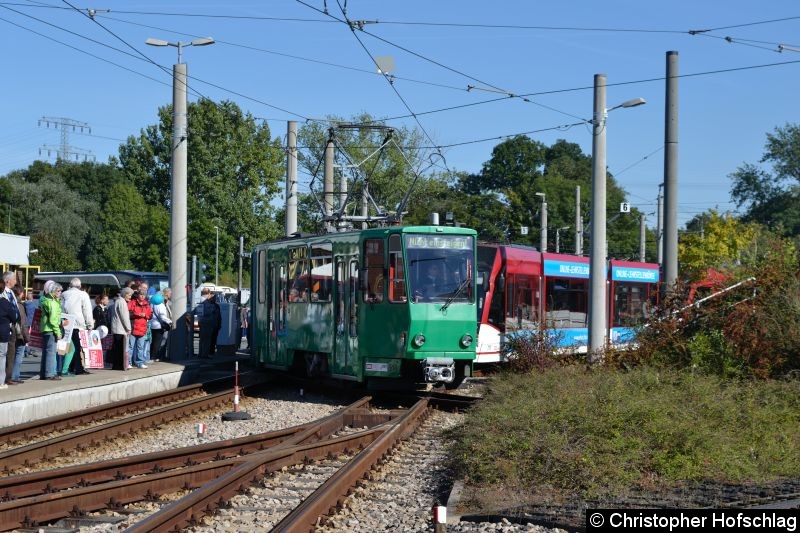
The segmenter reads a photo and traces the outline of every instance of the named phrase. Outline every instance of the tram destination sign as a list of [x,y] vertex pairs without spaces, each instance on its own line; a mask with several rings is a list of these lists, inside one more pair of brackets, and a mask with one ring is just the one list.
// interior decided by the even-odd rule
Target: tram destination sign
[[612,280],[619,281],[659,282],[659,271],[656,269],[650,269],[630,267],[612,266]]
[[590,268],[588,263],[584,263],[568,261],[544,260],[544,272],[545,276],[552,277],[588,278]]
[[407,248],[449,249],[466,250],[472,250],[472,236],[443,236],[421,235],[408,235],[406,240]]

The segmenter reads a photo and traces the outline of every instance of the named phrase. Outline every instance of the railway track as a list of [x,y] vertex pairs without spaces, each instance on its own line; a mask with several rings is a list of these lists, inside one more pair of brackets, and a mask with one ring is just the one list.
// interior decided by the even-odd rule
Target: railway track
[[[139,411],[155,405],[168,405],[109,422],[66,433],[0,452],[0,463],[5,474],[21,467],[29,467],[41,462],[75,450],[94,446],[119,436],[132,433],[182,418],[190,414],[222,406],[230,403],[234,391],[230,390],[204,395],[203,385],[193,385],[165,393],[161,393],[108,405],[104,409],[95,408],[91,414],[80,413],[72,417],[65,415],[51,418],[25,425],[15,432],[9,429],[5,434],[9,441],[41,436],[58,428],[64,430],[58,425],[59,419],[67,427],[75,427],[80,424],[101,420],[102,412],[108,416],[117,415],[126,411]],[[33,433],[36,428],[42,433]]]
[[202,516],[215,510],[260,477],[283,468],[362,450],[344,469],[340,470],[298,508],[285,518],[287,524],[303,524],[317,520],[310,515],[327,512],[395,444],[413,430],[415,422],[427,412],[427,402],[421,401],[411,409],[376,412],[369,406],[370,397],[366,397],[319,421],[278,431],[184,448],[9,477],[0,480],[0,530],[37,526],[60,518],[82,516],[89,512],[105,509],[117,510],[131,502],[157,499],[160,495],[188,490],[192,492],[132,526],[130,531],[179,530],[199,521]]
[[91,424],[180,401],[204,394],[203,384],[193,384],[175,389],[85,409],[77,413],[73,412],[46,418],[22,424],[0,428],[0,445],[10,445],[53,432],[67,430],[86,425]]

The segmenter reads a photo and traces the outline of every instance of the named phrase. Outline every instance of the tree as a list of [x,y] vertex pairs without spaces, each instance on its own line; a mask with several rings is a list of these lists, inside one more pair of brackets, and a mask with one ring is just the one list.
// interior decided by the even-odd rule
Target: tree
[[[58,160],[54,164],[44,161],[35,161],[26,169],[17,170],[8,174],[8,182],[37,184],[46,179],[57,176],[68,190],[75,193],[90,206],[80,213],[84,224],[88,227],[96,230],[100,224],[99,216],[109,197],[109,192],[115,184],[124,182],[126,178],[116,165],[91,162],[76,163],[62,160]],[[91,240],[100,234],[97,230],[86,234],[87,238],[78,246],[77,260],[83,268],[89,261],[90,246]],[[24,231],[21,226],[16,231]]]
[[746,209],[743,219],[760,223],[785,236],[800,236],[800,167],[800,125],[787,123],[784,127],[776,127],[773,133],[768,133],[765,145],[765,152],[759,163],[772,167],[767,169],[746,162],[728,177],[732,180],[731,195],[738,207]]
[[[442,163],[429,149],[423,148],[421,133],[414,129],[400,128],[389,128],[364,112],[348,121],[335,117],[328,117],[335,129],[337,166],[348,169],[343,174],[341,170],[336,170],[334,209],[339,209],[338,185],[343,175],[347,182],[349,195],[346,212],[350,214],[361,215],[365,177],[368,182],[368,191],[372,199],[369,203],[369,214],[376,215],[376,205],[386,212],[395,212],[399,204],[410,190],[410,196],[406,208],[405,222],[427,220],[427,215],[420,206],[423,199],[434,190],[441,191],[445,179],[436,174],[430,175],[427,170]],[[324,151],[330,132],[328,127],[318,122],[312,122],[301,127],[298,136],[298,145],[304,148],[300,151],[299,164],[312,177],[308,186],[310,191],[300,195],[298,210],[298,224],[301,230],[314,232],[322,230],[320,205],[323,201],[323,185]],[[387,140],[391,140],[383,149],[378,150]],[[350,124],[358,124],[366,127],[349,127]]]
[[16,213],[14,230],[21,234],[30,235],[32,248],[38,249],[37,260],[44,270],[78,270],[82,267],[78,254],[90,229],[85,220],[95,217],[97,206],[69,188],[59,175],[42,175],[35,181],[21,181],[18,175],[9,178],[11,189],[11,198]]
[[95,238],[90,241],[87,268],[91,270],[125,270],[166,271],[168,266],[169,224],[169,215],[162,205],[147,205],[142,196],[131,183],[118,183],[110,188],[107,201],[99,217],[99,230]]
[[[711,210],[695,218],[698,224],[702,223],[703,231],[695,231],[683,235],[679,243],[679,260],[682,270],[689,279],[698,279],[710,268],[719,269],[729,269],[739,264],[753,246],[759,233],[757,225],[753,223],[741,222],[729,214],[721,215],[715,210]],[[695,227],[695,221],[691,221],[689,227]]]
[[[214,257],[216,242],[215,226],[220,227],[220,270],[233,270],[238,250],[238,239],[241,234],[248,245],[274,238],[281,233],[275,219],[276,210],[271,203],[279,191],[278,185],[285,172],[284,153],[280,139],[271,139],[269,127],[265,123],[259,125],[251,114],[245,113],[233,102],[214,103],[206,98],[188,105],[188,231],[189,253],[205,258]],[[148,205],[158,204],[168,209],[170,200],[170,176],[172,121],[172,106],[159,108],[159,124],[146,127],[137,137],[131,136],[120,149],[120,165]],[[152,242],[146,245],[150,252],[145,252],[151,264],[156,264],[158,243]],[[153,213],[151,220],[163,219],[163,213]],[[168,235],[163,244],[168,244]]]
[[[470,195],[494,195],[487,203],[495,214],[485,219],[490,231],[497,231],[490,224],[499,217],[507,229],[506,237],[515,242],[538,245],[540,237],[539,214],[542,201],[535,193],[545,193],[548,206],[548,224],[549,228],[570,227],[572,231],[563,233],[562,249],[574,249],[575,187],[581,186],[581,208],[586,236],[589,230],[592,158],[582,153],[579,145],[559,139],[550,147],[524,136],[518,136],[494,146],[490,160],[484,163],[481,173],[465,177],[461,183],[461,192]],[[638,254],[638,210],[634,208],[630,214],[616,217],[610,215],[608,237],[610,255],[626,257]],[[607,178],[607,203],[610,213],[616,213],[618,205],[625,200],[625,193],[610,174]],[[521,235],[522,225],[531,228],[527,236]],[[554,249],[554,241],[549,248]]]

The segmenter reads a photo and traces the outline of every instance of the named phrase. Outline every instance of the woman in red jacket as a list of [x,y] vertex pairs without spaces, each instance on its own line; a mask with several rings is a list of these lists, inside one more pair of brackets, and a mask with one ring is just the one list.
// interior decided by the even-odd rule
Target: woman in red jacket
[[147,333],[147,326],[148,322],[152,316],[152,308],[147,300],[145,291],[138,291],[135,298],[128,303],[128,307],[132,326],[131,334],[134,338],[134,345],[133,352],[129,357],[132,366],[140,368],[147,368],[145,362],[146,358],[144,352],[145,337]]

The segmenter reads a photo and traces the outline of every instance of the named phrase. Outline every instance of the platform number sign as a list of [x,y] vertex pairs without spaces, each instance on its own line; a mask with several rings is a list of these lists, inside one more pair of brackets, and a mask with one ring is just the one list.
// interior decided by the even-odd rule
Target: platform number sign
[[620,212],[623,213],[629,213],[630,211],[630,204],[626,202],[624,202],[620,204]]
[[523,235],[528,235],[528,226],[521,226],[520,229],[520,234]]

